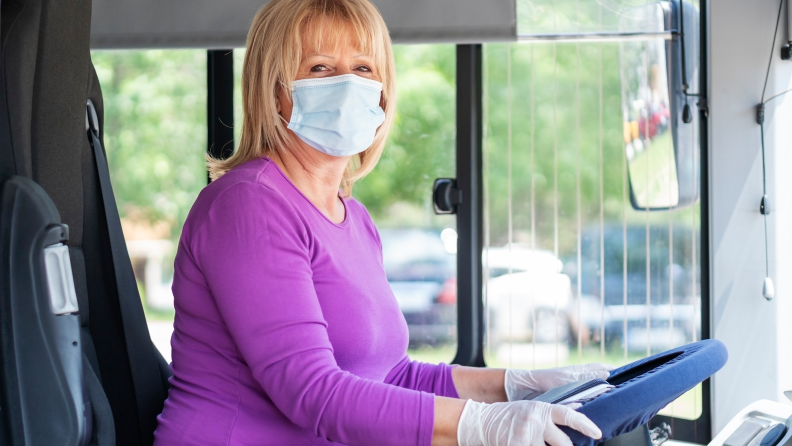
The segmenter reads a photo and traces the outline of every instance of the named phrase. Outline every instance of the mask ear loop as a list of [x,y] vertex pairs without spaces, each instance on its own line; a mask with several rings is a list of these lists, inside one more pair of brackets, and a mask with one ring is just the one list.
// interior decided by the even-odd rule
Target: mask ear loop
[[[279,80],[278,82],[280,85],[281,89],[284,93],[289,92],[291,91],[285,83],[285,82]],[[289,122],[291,121],[287,121],[282,115],[282,111],[278,111],[278,116],[280,119],[285,125],[288,129]],[[275,100],[278,101],[278,105],[279,103],[279,99],[277,93],[275,95]],[[293,96],[292,98],[291,97],[293,103]]]

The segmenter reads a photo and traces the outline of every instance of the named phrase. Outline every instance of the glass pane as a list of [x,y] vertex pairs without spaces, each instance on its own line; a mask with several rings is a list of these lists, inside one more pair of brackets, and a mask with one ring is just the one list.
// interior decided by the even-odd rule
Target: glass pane
[[[619,66],[619,42],[605,43],[542,43],[490,44],[485,46],[485,216],[486,361],[489,366],[536,368],[599,361],[619,365],[700,339],[700,205],[667,212],[634,211],[630,203]],[[663,413],[695,420],[702,410],[700,386],[679,399]]]
[[199,192],[208,183],[202,155],[206,146],[206,52],[202,50],[148,50],[144,51],[93,51],[92,58],[102,88],[104,104],[104,139],[112,183],[128,248],[153,342],[170,362],[170,342],[174,313],[171,287],[175,249],[187,214]]
[[455,177],[455,47],[451,45],[401,45],[394,48],[396,64],[398,96],[397,117],[382,157],[374,171],[354,186],[353,196],[366,206],[379,230],[382,239],[384,262],[389,281],[410,329],[410,358],[430,362],[451,362],[456,352],[456,236],[454,216],[438,216],[434,214],[431,194],[434,178]]
[[516,4],[517,16],[517,27],[518,35],[574,34],[595,33],[639,32],[656,31],[654,17],[647,17],[646,9],[639,6],[656,3],[656,0],[517,0]]

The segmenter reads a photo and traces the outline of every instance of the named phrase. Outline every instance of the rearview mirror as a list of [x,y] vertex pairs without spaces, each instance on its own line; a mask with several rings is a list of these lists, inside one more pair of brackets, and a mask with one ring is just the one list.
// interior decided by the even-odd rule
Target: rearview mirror
[[697,95],[699,89],[698,12],[692,4],[679,0],[652,3],[625,11],[619,26],[625,30],[635,29],[638,21],[645,33],[658,35],[646,39],[625,41],[620,44],[620,63],[624,141],[630,187],[631,206],[637,210],[668,210],[681,208],[696,203],[699,197],[699,153]]

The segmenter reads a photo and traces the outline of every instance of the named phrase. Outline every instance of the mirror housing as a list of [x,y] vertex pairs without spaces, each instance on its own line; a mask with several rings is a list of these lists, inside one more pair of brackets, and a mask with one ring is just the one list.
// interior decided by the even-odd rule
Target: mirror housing
[[666,37],[652,37],[647,39],[626,41],[620,44],[620,65],[625,152],[629,176],[631,205],[635,210],[650,211],[680,209],[698,202],[700,185],[699,114],[692,109],[699,104],[699,13],[692,4],[680,0],[651,3],[625,11],[621,23],[622,29],[634,29],[636,21],[640,21],[643,30]]

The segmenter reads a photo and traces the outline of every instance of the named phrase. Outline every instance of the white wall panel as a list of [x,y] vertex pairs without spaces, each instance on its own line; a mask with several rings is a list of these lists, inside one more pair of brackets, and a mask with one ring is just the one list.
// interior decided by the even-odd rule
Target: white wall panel
[[[713,336],[727,344],[730,356],[729,362],[714,378],[713,426],[716,433],[743,407],[760,398],[785,401],[781,391],[792,385],[790,318],[792,314],[792,282],[787,277],[792,266],[790,196],[792,189],[792,159],[789,155],[791,136],[788,123],[792,113],[792,98],[777,100],[768,105],[766,126],[768,192],[776,208],[768,220],[771,274],[776,286],[776,298],[768,303],[762,296],[762,282],[765,275],[763,221],[758,209],[762,194],[762,169],[760,151],[760,127],[754,120],[755,107],[760,101],[779,4],[778,0],[718,0],[710,2],[710,182],[712,303],[711,307]],[[792,63],[780,61],[781,36],[786,34],[785,22],[782,17],[767,96],[786,88],[792,78]]]

